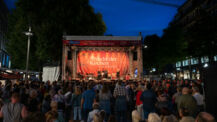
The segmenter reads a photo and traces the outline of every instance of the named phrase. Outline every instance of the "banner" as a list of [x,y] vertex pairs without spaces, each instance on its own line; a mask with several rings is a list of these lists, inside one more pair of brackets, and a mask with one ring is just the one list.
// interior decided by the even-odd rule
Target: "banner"
[[117,75],[115,74],[118,72],[120,72],[120,76],[124,76],[128,74],[129,70],[129,60],[128,53],[124,52],[112,51],[81,51],[78,53],[77,60],[77,73],[80,73],[84,75],[88,74],[92,74],[95,76],[97,76],[98,71],[107,71],[109,76],[113,77]]
[[96,47],[107,46],[117,47],[124,46],[135,46],[142,45],[142,42],[139,40],[124,40],[126,41],[120,40],[63,40],[63,44],[69,45],[80,46],[98,46]]

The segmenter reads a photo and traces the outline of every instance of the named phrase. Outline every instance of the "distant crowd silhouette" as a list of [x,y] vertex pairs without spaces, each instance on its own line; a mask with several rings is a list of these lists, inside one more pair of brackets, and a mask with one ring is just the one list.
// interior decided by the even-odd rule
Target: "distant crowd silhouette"
[[0,93],[1,97],[0,104],[1,109],[0,114],[0,121],[5,122],[72,122],[76,121],[93,122],[215,122],[215,118],[210,114],[204,111],[204,101],[202,81],[174,80],[165,79],[158,81],[130,81],[132,80],[125,81],[119,80],[103,81],[81,81],[77,80],[67,81],[55,81],[53,82],[49,81],[45,82],[31,81],[26,82],[20,81],[13,82],[9,80],[6,80],[5,84],[0,83]]

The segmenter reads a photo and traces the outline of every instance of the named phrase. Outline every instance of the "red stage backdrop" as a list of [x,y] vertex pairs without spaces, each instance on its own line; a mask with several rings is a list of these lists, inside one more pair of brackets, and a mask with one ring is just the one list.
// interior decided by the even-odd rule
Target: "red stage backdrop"
[[120,76],[126,76],[124,75],[128,74],[129,68],[129,58],[127,53],[126,52],[110,51],[81,51],[78,53],[77,60],[77,73],[80,73],[85,75],[87,73],[93,73],[95,77],[96,75],[97,77],[97,72],[100,71],[107,70],[110,75],[114,77],[119,70],[120,72]]

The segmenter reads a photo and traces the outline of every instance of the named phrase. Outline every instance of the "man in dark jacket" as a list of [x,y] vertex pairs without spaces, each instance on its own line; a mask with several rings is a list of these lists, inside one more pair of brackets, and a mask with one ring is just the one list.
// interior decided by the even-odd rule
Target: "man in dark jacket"
[[148,114],[155,111],[155,104],[157,100],[156,97],[155,93],[151,90],[151,85],[149,82],[146,87],[147,87],[147,90],[144,91],[141,96],[140,99],[143,103],[144,117],[146,119],[148,118]]

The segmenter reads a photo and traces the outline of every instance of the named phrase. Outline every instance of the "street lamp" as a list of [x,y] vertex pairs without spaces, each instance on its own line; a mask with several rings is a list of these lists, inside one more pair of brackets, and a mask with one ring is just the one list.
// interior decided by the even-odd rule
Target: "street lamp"
[[28,36],[28,40],[27,49],[27,53],[26,66],[26,71],[25,78],[25,82],[27,82],[28,78],[28,71],[29,61],[29,57],[30,43],[30,39],[32,35],[33,37],[33,33],[31,32],[31,28],[29,25],[29,29],[28,32],[24,32],[25,35]]

